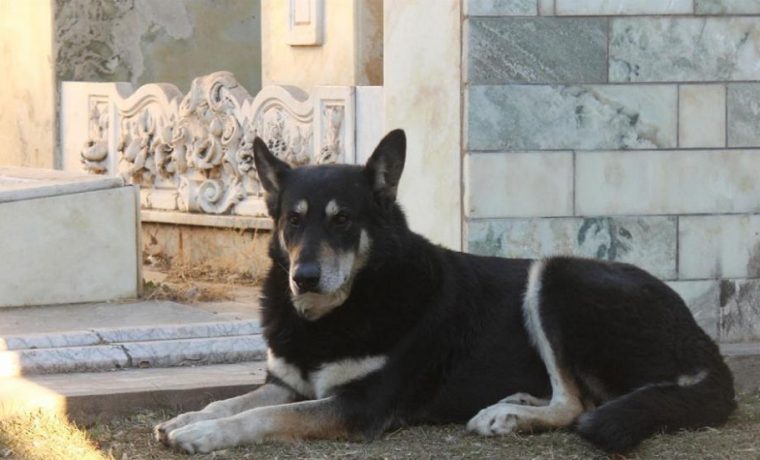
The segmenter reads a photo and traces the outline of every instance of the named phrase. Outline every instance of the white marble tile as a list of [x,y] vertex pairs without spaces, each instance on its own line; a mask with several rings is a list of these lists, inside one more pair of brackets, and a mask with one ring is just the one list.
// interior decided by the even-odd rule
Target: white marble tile
[[758,127],[760,123],[760,83],[732,83],[727,86],[727,123],[728,127],[727,140],[729,147],[751,147],[760,146],[760,131]]
[[679,218],[679,278],[686,279],[729,278],[751,278],[760,277],[760,215],[721,215],[719,216],[683,216]]
[[722,85],[680,85],[679,90],[679,146],[690,148],[706,148],[725,147],[726,139],[726,88]]
[[537,14],[537,0],[464,0],[465,8],[465,15],[470,16],[528,16]]
[[689,14],[693,12],[693,0],[556,0],[556,15],[638,15],[661,14]]
[[695,10],[697,14],[760,14],[760,1],[756,0],[695,0]]
[[689,151],[585,152],[576,153],[576,213],[580,215],[609,215],[723,213],[751,213],[760,211],[760,183],[757,172],[760,168],[760,152],[752,150],[693,150]]
[[361,86],[356,88],[356,97],[355,101],[356,105],[356,164],[364,165],[378,143],[386,133],[386,130],[383,123],[384,110],[383,101],[383,86]]
[[125,185],[123,179],[115,177],[98,176],[67,172],[57,170],[15,167],[0,167],[0,203],[7,202],[85,192],[89,191],[110,189]]
[[140,282],[139,271],[140,253],[138,248],[136,187],[119,188],[4,203],[0,203],[0,260],[4,261],[0,269],[0,306],[46,305],[110,300],[137,296]]
[[196,365],[218,363],[228,363],[264,359],[266,355],[266,344],[260,335],[205,338],[135,342],[124,343],[122,346],[131,359],[131,366],[136,367],[162,367],[186,365]]
[[613,18],[610,24],[609,61],[609,82],[731,81],[760,79],[760,48],[756,45],[760,40],[760,17],[637,17],[633,18]]
[[144,341],[169,340],[199,338],[236,336],[257,334],[262,331],[258,321],[230,321],[228,322],[220,322],[198,323],[175,325],[160,325],[148,327],[144,326],[128,328],[113,328],[92,330],[105,342],[110,343],[118,343]]
[[689,308],[698,324],[714,339],[719,339],[719,319],[720,315],[719,300],[719,281],[715,280],[704,280],[702,281],[670,281],[666,283],[680,295]]
[[95,333],[88,331],[73,331],[71,332],[47,333],[42,333],[18,335],[10,335],[0,336],[0,351],[11,350],[15,350],[66,347],[95,345],[100,343],[100,339]]
[[[127,356],[120,347],[111,345],[102,345],[98,346],[68,347],[59,348],[29,349],[0,352],[0,362],[13,358],[18,364],[21,374],[60,373],[102,370],[127,367],[129,361]],[[0,368],[0,377],[4,371]]]
[[760,279],[740,280],[721,280],[720,285],[720,339],[724,342],[748,342],[760,340]]
[[468,217],[486,218],[501,217],[554,216],[567,216],[573,214],[573,152],[526,152],[518,153],[470,154],[466,156],[465,171],[465,191],[466,209]]
[[411,228],[438,243],[456,249],[461,249],[461,80],[461,2],[457,0],[384,0],[384,93],[385,129],[404,128],[407,136],[406,164],[399,188],[399,201],[406,211]]
[[512,219],[486,219],[469,221],[467,228],[468,251],[476,254],[518,258],[535,258],[554,255],[572,255],[633,263],[664,279],[674,279],[676,275],[676,219],[672,217],[655,216],[633,217],[624,216],[581,218],[577,217]]
[[677,128],[677,90],[675,85],[584,85],[580,86],[520,85],[472,85],[466,93],[467,119],[465,129],[468,149],[474,150],[600,149],[630,149],[671,148],[676,146]]

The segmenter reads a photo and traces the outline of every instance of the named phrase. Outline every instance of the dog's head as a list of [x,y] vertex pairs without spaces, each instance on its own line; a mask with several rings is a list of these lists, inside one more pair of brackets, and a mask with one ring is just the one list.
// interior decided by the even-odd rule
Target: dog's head
[[273,155],[261,139],[256,138],[254,144],[255,162],[269,213],[274,222],[273,244],[276,253],[286,261],[291,298],[296,309],[304,318],[316,320],[343,304],[350,294],[354,279],[369,258],[372,246],[370,227],[373,209],[390,207],[395,202],[396,192],[405,161],[406,139],[403,130],[395,130],[387,134],[381,141],[364,167],[345,165],[324,165],[293,168]]

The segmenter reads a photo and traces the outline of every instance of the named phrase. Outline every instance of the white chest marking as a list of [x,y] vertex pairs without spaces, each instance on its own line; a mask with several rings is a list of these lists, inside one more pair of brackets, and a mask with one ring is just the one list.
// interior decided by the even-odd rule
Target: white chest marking
[[268,360],[267,364],[269,372],[286,383],[304,396],[317,399],[325,397],[336,387],[363,377],[382,368],[387,361],[387,357],[382,355],[351,359],[346,359],[324,364],[321,368],[310,373],[305,379],[300,370],[283,359],[274,355],[270,350],[268,354]]

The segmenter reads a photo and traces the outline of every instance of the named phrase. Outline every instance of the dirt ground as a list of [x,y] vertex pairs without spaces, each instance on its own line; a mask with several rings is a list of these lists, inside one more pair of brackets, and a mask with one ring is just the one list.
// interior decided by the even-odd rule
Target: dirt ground
[[[270,443],[226,450],[207,455],[188,456],[170,450],[152,440],[152,428],[154,424],[175,414],[155,412],[143,412],[130,417],[82,429],[61,421],[40,415],[0,421],[0,459],[39,460],[67,460],[114,459],[118,460],[181,459],[436,459],[582,459],[607,458],[573,433],[561,431],[541,434],[484,438],[468,434],[462,426],[413,427],[392,432],[371,443],[329,442]],[[671,435],[659,435],[647,441],[631,455],[616,459],[760,459],[760,394],[741,395],[739,409],[725,426]]]

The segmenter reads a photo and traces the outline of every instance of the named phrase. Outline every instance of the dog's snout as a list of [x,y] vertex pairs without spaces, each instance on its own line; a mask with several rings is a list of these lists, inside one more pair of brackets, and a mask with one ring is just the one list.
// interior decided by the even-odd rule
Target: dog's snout
[[301,293],[318,291],[319,281],[320,283],[321,271],[319,265],[316,263],[303,263],[296,266],[293,276],[293,280]]

